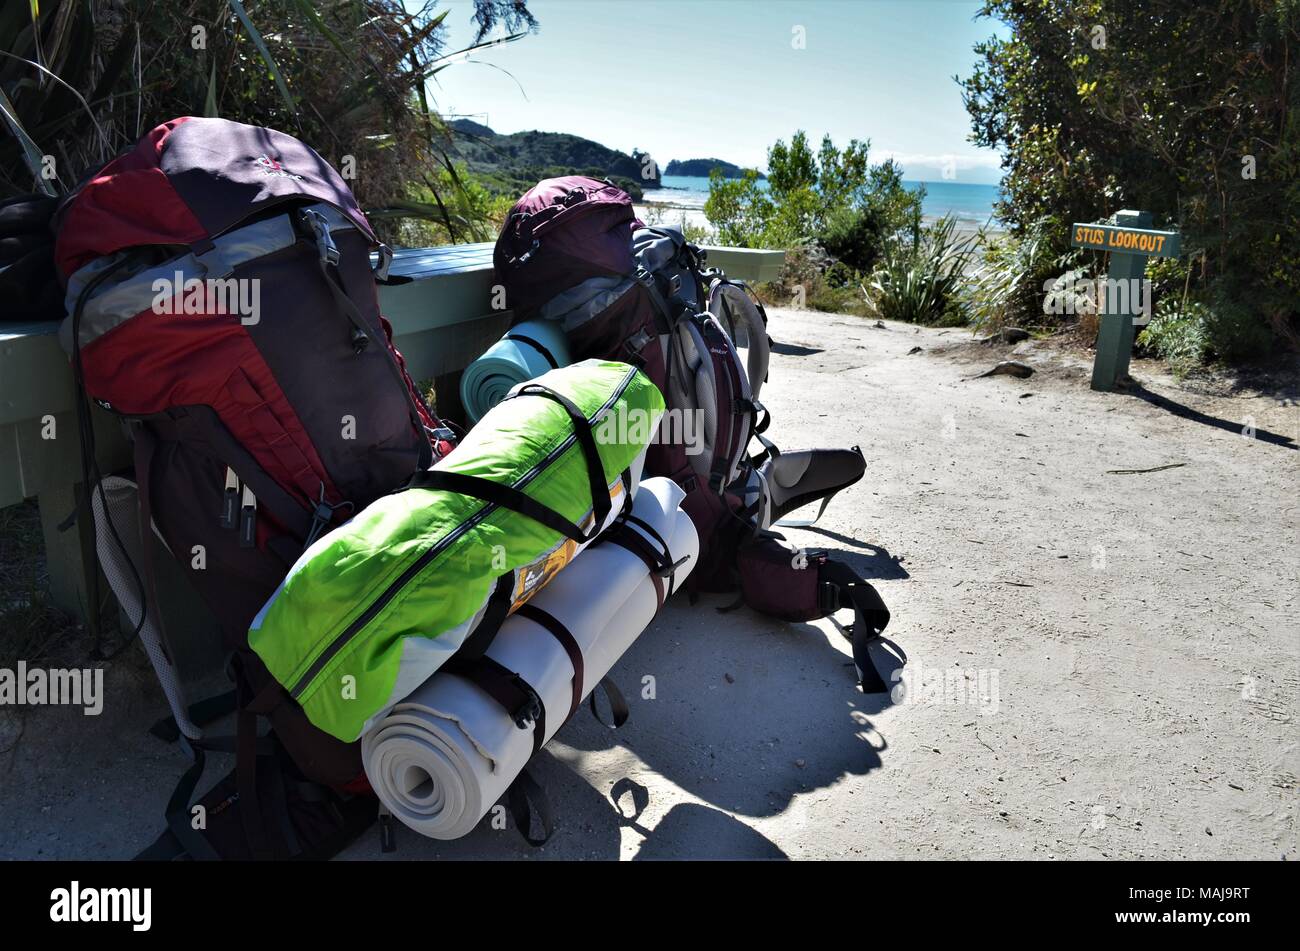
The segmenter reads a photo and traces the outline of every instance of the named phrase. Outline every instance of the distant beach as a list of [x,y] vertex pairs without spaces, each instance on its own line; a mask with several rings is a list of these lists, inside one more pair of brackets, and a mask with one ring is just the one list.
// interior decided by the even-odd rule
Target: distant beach
[[[987,222],[991,230],[1001,230],[1001,226],[992,218],[994,204],[1000,196],[1000,186],[947,181],[929,182],[904,181],[904,186],[914,190],[923,185],[926,191],[922,204],[923,219],[929,223],[949,213],[956,217],[960,231],[972,231]],[[639,217],[647,223],[680,226],[685,225],[710,228],[702,209],[708,196],[708,178],[689,176],[663,176],[661,189],[645,191],[643,201],[636,209]]]

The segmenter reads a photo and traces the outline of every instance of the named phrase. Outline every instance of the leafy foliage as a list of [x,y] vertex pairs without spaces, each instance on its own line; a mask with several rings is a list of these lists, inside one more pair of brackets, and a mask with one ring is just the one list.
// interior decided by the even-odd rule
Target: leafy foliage
[[965,274],[975,254],[979,235],[958,236],[955,217],[946,216],[920,232],[910,241],[893,241],[886,245],[880,264],[873,273],[870,282],[870,299],[874,310],[881,318],[923,324],[958,325],[966,323],[967,317],[961,290]]
[[[158,123],[179,115],[213,115],[280,129],[306,140],[337,168],[351,155],[356,175],[350,182],[364,208],[397,211],[414,198],[407,217],[420,217],[418,198],[440,188],[458,189],[461,178],[450,159],[434,144],[446,130],[425,99],[425,80],[467,52],[444,53],[446,15],[430,2],[409,11],[400,0],[351,0],[321,5],[310,0],[194,0],[185,4],[120,3],[113,0],[47,0],[37,3],[5,3],[0,20],[0,87],[14,104],[10,132],[24,128],[42,155],[54,156],[57,178],[45,183],[66,191]],[[516,38],[536,25],[525,4],[508,0],[474,0],[479,47],[488,30],[503,24]],[[0,194],[30,191],[39,174],[17,137],[0,139]],[[388,240],[398,233],[397,219],[381,215]],[[444,231],[449,224],[435,200],[431,205]]]
[[[1182,324],[1197,319],[1212,339],[1207,352],[1243,356],[1268,344],[1269,333],[1246,332],[1246,325],[1273,330],[1296,344],[1300,272],[1300,99],[1293,60],[1300,38],[1299,0],[1215,0],[1192,4],[1158,0],[1057,0],[1029,3],[1018,0],[986,0],[982,13],[1010,25],[1010,39],[993,38],[975,47],[982,61],[962,84],[975,142],[1004,152],[1004,199],[997,210],[1015,239],[1034,243],[1026,251],[1010,251],[1004,266],[1066,255],[1070,222],[1102,220],[1121,208],[1141,208],[1184,233],[1184,251],[1202,255],[1191,293],[1209,308],[1210,318],[1179,311]],[[1033,301],[1016,290],[1001,310],[1027,314]]]
[[794,248],[818,241],[859,271],[871,266],[885,242],[902,233],[919,229],[921,195],[902,186],[900,169],[891,161],[872,166],[869,161],[869,143],[854,139],[841,151],[827,135],[814,155],[802,130],[794,133],[788,146],[782,139],[769,148],[766,189],[756,171],[746,170],[739,179],[727,179],[718,168],[711,171],[709,196],[704,211],[722,243],[743,247]]
[[1191,301],[1185,310],[1174,304],[1158,309],[1147,326],[1138,334],[1137,346],[1148,348],[1168,362],[1177,374],[1181,375],[1205,361],[1210,356],[1210,347],[1206,332],[1207,307],[1198,301]]
[[[1058,223],[1050,217],[1026,224],[1019,235],[1000,235],[986,237],[980,262],[974,269],[966,293],[971,322],[979,330],[990,331],[1012,324],[1039,325],[1045,323],[1045,291],[1055,283],[1071,277],[1072,281],[1086,277],[1086,271],[1067,269],[1081,257],[1078,251],[1062,249],[1055,239]],[[1077,305],[1058,309],[1078,313]]]

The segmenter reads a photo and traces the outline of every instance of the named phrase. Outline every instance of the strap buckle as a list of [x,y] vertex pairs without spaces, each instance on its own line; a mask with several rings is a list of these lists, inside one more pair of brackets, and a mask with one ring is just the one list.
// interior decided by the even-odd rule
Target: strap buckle
[[384,243],[380,243],[378,250],[378,262],[373,272],[376,280],[382,283],[388,280],[389,276],[389,268],[393,259],[393,252],[391,248]]
[[323,214],[309,208],[301,210],[302,218],[310,229],[318,249],[319,257],[322,265],[337,266],[340,260],[340,253],[331,236],[327,220]]
[[511,678],[511,683],[525,698],[519,707],[510,713],[516,726],[520,729],[527,729],[539,720],[543,711],[542,701],[534,689],[518,673],[514,673]]
[[634,355],[638,355],[652,339],[649,333],[642,327],[638,332],[626,340],[624,345],[628,352]]
[[520,266],[526,264],[539,249],[541,245],[537,239],[533,239],[528,250],[514,259],[511,263]]
[[658,576],[662,578],[667,578],[672,576],[676,571],[680,567],[690,560],[690,556],[684,556],[673,562],[668,562],[664,558],[665,564],[654,572]]

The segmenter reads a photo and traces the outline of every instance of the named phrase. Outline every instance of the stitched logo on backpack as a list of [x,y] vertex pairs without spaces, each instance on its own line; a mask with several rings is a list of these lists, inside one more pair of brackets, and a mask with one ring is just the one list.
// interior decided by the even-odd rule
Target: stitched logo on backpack
[[297,180],[302,180],[302,176],[290,172],[283,167],[278,160],[270,158],[266,154],[262,154],[255,162],[262,170],[264,174],[270,176],[291,178]]

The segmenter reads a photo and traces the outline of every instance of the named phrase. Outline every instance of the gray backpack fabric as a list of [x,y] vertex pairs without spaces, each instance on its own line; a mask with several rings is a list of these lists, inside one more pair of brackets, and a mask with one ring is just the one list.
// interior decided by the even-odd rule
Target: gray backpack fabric
[[767,331],[767,319],[760,303],[751,294],[744,282],[732,281],[718,275],[710,281],[707,299],[707,311],[714,316],[737,350],[743,352],[752,399],[757,399],[762,385],[767,379],[770,356],[770,341]]

